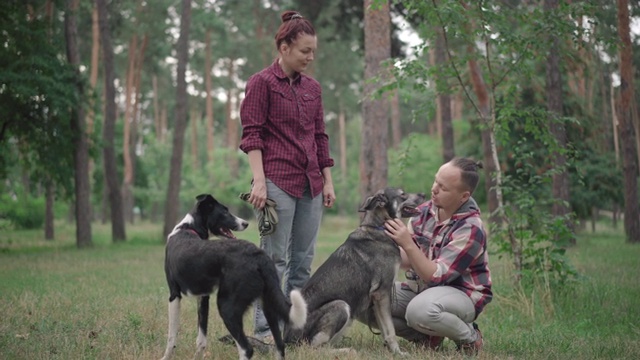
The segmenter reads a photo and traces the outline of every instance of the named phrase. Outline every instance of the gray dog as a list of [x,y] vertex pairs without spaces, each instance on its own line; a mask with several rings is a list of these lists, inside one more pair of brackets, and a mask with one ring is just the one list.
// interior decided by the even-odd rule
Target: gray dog
[[354,319],[381,330],[386,346],[394,353],[401,353],[396,338],[391,315],[391,299],[395,278],[400,262],[400,250],[393,240],[384,233],[384,224],[387,219],[415,216],[420,212],[415,208],[425,200],[425,194],[409,194],[398,188],[387,188],[366,199],[359,211],[365,213],[359,227],[350,234],[346,240],[317,270],[301,290],[302,296],[307,303],[308,317],[303,329],[297,330],[285,325],[285,342],[290,343],[306,342],[314,346],[337,342]]

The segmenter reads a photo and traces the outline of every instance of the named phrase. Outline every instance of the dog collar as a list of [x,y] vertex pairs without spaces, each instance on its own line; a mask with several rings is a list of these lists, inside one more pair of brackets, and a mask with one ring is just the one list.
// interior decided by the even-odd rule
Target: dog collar
[[385,227],[384,226],[380,226],[366,225],[361,225],[363,226],[372,228],[378,230],[385,230]]

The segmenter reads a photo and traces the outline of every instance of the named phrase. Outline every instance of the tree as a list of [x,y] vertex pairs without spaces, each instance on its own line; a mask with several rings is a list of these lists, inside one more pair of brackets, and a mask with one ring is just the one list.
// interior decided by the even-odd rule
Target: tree
[[629,5],[627,0],[617,0],[617,7],[618,33],[620,40],[619,50],[620,54],[620,99],[618,111],[620,137],[622,149],[625,201],[625,212],[624,222],[627,241],[636,243],[640,242],[640,216],[638,206],[638,194],[637,185],[638,167],[636,154],[632,112],[632,100],[634,91],[633,82],[632,53],[632,47],[630,35]]
[[[452,123],[451,98],[448,93],[448,85],[446,77],[445,77],[437,83],[447,86],[447,89],[443,91],[438,91],[437,100],[437,114],[438,132],[442,140],[442,152],[443,162],[447,162],[455,156],[454,143],[454,137]],[[444,35],[441,28],[437,28],[435,45],[433,50],[434,64],[439,67],[444,67],[446,62],[446,45],[444,39]]]
[[373,79],[385,79],[387,70],[383,63],[391,57],[390,14],[388,1],[380,1],[377,7],[372,6],[374,0],[364,0],[365,13],[364,22],[365,46],[364,97],[362,107],[363,122],[362,127],[362,136],[360,160],[360,192],[362,199],[385,187],[387,182],[388,162],[387,156],[388,142],[387,130],[389,125],[389,104],[385,97],[372,98],[377,86]]
[[115,98],[116,94],[115,84],[114,57],[109,21],[109,17],[106,0],[96,0],[98,11],[104,70],[105,94],[104,119],[102,140],[103,142],[103,153],[104,175],[106,181],[111,217],[112,239],[115,242],[125,241],[126,237],[122,197],[116,163],[114,140],[115,134],[116,110]]
[[70,115],[71,125],[74,135],[73,139],[74,149],[75,210],[76,226],[76,243],[79,248],[92,246],[90,188],[89,165],[89,144],[86,126],[85,117],[84,85],[79,73],[79,68],[80,62],[77,43],[77,32],[76,15],[78,7],[78,0],[66,0],[65,23],[65,33],[67,48],[67,57],[69,62],[76,70],[76,86],[78,90],[79,99],[74,110]]
[[[557,170],[552,177],[552,194],[555,200],[552,209],[552,214],[557,217],[567,218],[571,211],[569,207],[570,196],[569,195],[569,176],[565,151],[567,144],[566,130],[564,124],[560,119],[563,115],[563,102],[562,79],[560,67],[559,44],[559,39],[555,32],[550,32],[548,36],[550,46],[547,57],[546,70],[546,94],[548,115],[550,119],[549,124],[550,129],[557,142],[559,151],[555,151],[551,155],[553,158],[554,166]],[[557,11],[558,5],[558,0],[545,0],[544,5],[545,12],[552,14]],[[575,238],[571,237],[571,241],[575,244]],[[567,225],[571,228],[571,223]]]
[[186,77],[186,69],[189,57],[188,49],[189,39],[189,32],[191,17],[191,0],[182,0],[180,28],[180,33],[176,48],[177,60],[178,60],[177,71],[176,103],[175,114],[175,124],[173,136],[173,143],[170,167],[169,181],[165,205],[163,234],[165,239],[173,228],[178,217],[178,212],[179,196],[181,177],[184,143],[184,137],[188,119],[188,103]]

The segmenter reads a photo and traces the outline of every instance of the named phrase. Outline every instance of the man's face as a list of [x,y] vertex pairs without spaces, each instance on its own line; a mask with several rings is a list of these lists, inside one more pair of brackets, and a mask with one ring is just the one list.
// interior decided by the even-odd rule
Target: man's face
[[436,174],[431,190],[432,200],[434,205],[448,212],[453,212],[459,208],[463,203],[467,201],[470,196],[470,192],[467,189],[466,191],[461,179],[461,170],[449,163],[442,165]]

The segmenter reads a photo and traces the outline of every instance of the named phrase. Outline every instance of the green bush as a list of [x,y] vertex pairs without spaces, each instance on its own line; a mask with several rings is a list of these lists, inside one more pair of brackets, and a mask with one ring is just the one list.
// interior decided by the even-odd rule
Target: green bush
[[8,220],[15,229],[35,229],[42,228],[44,224],[45,206],[44,198],[21,198],[15,199],[7,195],[1,197],[0,206],[0,218]]

